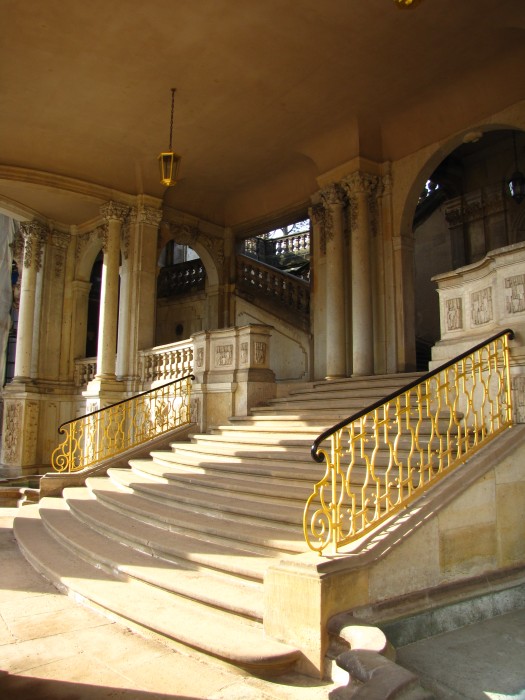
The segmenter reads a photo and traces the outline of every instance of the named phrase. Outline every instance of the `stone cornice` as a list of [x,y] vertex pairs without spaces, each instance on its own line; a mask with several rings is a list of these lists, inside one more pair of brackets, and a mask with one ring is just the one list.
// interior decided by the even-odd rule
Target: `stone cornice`
[[14,166],[0,164],[0,179],[17,182],[29,183],[55,189],[72,192],[98,200],[102,202],[110,200],[118,200],[123,201],[131,205],[135,202],[136,196],[82,180],[47,172]]

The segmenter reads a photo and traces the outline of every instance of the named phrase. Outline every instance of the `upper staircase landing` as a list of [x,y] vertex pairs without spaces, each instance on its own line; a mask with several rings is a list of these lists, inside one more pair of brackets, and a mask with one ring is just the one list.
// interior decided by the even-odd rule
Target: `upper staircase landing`
[[321,469],[310,457],[310,446],[320,432],[334,423],[412,380],[416,375],[396,375],[314,383],[296,388],[288,397],[274,400],[243,418],[236,418],[186,442],[173,443],[170,450],[154,450],[148,459],[132,459],[129,469],[110,468],[106,477],[88,477],[85,487],[65,489],[62,499],[44,498],[38,505],[25,507],[15,519],[14,530],[21,549],[32,564],[62,590],[69,591],[128,622],[261,675],[277,674],[296,664],[301,651],[264,635],[264,575],[269,566],[307,551],[302,529],[304,506]]

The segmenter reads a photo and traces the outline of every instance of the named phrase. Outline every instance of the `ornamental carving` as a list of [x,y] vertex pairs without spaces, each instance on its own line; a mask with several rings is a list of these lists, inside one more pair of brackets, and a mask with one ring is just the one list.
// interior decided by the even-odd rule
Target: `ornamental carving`
[[369,174],[367,173],[355,172],[343,179],[342,184],[349,197],[360,194],[364,194],[368,196],[375,195],[379,180],[378,176]]
[[197,350],[196,357],[196,367],[201,368],[204,366],[204,348],[200,346]]
[[[319,239],[320,251],[322,256],[326,255],[326,231],[327,221],[331,221],[331,218],[323,204],[316,204],[309,209],[309,216],[315,227],[319,233],[320,238]],[[314,236],[315,234],[315,228],[314,230]]]
[[378,187],[378,196],[387,196],[392,194],[393,184],[393,179],[391,173],[387,173],[382,176],[380,180],[380,184]]
[[100,226],[95,229],[94,234],[101,240],[102,246],[102,250],[105,254],[107,250],[108,236],[109,232],[108,225],[107,224]]
[[123,223],[126,219],[130,211],[130,207],[118,202],[110,201],[101,207],[100,210],[101,215],[108,221],[113,220],[119,221]]
[[196,243],[203,246],[213,259],[218,269],[223,267],[225,258],[224,251],[224,243],[223,239],[212,237],[200,231],[197,226],[185,224],[172,223],[170,225],[170,235],[177,243],[194,248]]
[[23,451],[22,458],[22,464],[29,464],[33,462],[36,454],[37,438],[38,414],[38,404],[34,401],[26,402],[25,410],[24,431]]
[[9,464],[20,463],[21,461],[19,452],[20,448],[20,438],[22,434],[22,427],[21,423],[22,411],[22,404],[19,402],[6,402],[4,408],[5,413],[4,422],[5,431],[4,436],[3,459],[4,463]]
[[463,321],[462,298],[446,299],[446,321],[447,331],[453,331],[463,328]]
[[517,375],[511,378],[512,399],[514,418],[515,423],[520,424],[525,423],[525,375]]
[[61,276],[64,270],[68,246],[71,239],[71,235],[63,232],[53,231],[51,234],[51,243],[54,249],[54,272],[55,278],[59,279]]
[[20,228],[24,241],[24,249],[23,266],[29,269],[33,264],[37,272],[41,269],[42,262],[43,246],[47,238],[48,230],[40,222],[34,221],[29,222],[21,222]]
[[502,213],[504,210],[504,200],[501,192],[497,191],[491,191],[489,197],[485,198],[483,193],[477,193],[478,199],[468,201],[466,198],[462,198],[451,205],[445,211],[445,218],[450,228],[452,228],[478,221],[488,216]]
[[129,255],[130,241],[131,230],[130,221],[126,220],[123,224],[121,230],[121,246],[123,258],[127,260]]
[[370,230],[374,236],[377,232],[377,225],[378,217],[376,196],[379,183],[379,177],[367,173],[355,172],[343,179],[341,183],[347,194],[350,204],[350,230],[355,231],[357,224],[357,219],[360,203],[360,199],[364,198],[369,211]]
[[23,265],[24,239],[19,227],[15,232],[11,246],[12,254],[13,258],[17,264],[18,268],[21,269]]
[[265,342],[259,341],[254,342],[254,361],[256,365],[264,365],[266,361],[266,352],[267,346]]
[[98,235],[93,231],[91,232],[87,232],[80,234],[76,236],[75,258],[76,262],[80,260],[83,254],[84,250],[87,246],[90,240],[92,235]]
[[336,184],[331,184],[320,193],[325,209],[324,228],[325,240],[328,241],[332,240],[334,235],[334,217],[336,208],[342,208],[346,201],[343,191],[340,186]]
[[162,212],[160,209],[156,209],[152,207],[145,206],[141,206],[137,213],[137,223],[144,224],[153,226],[158,227],[162,218]]
[[201,403],[200,398],[196,397],[192,395],[190,401],[190,421],[193,423],[199,423],[200,415],[201,411],[200,409]]
[[472,324],[476,326],[487,323],[492,320],[493,316],[492,293],[492,288],[490,287],[471,294],[471,316]]
[[215,367],[224,366],[231,366],[233,363],[233,344],[229,344],[225,345],[221,345],[216,347],[215,358]]
[[242,342],[240,345],[240,363],[243,364],[247,364],[248,362],[248,342]]
[[517,275],[505,279],[505,302],[507,314],[513,314],[525,311],[525,274]]

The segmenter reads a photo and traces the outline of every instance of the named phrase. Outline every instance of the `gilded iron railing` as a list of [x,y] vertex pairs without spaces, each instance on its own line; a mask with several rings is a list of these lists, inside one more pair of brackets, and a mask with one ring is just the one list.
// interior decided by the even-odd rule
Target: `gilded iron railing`
[[333,553],[369,532],[379,524],[401,510],[498,434],[512,425],[512,419],[508,351],[508,340],[514,337],[511,329],[507,329],[381,400],[335,425],[317,438],[311,448],[312,458],[319,463],[326,462],[326,471],[306,503],[303,521],[304,536],[309,547],[320,554],[329,546]]
[[54,470],[60,472],[76,472],[144,443],[151,439],[190,422],[190,399],[192,374],[169,383],[62,424],[59,428],[59,433],[65,435],[63,442],[53,451],[51,462]]

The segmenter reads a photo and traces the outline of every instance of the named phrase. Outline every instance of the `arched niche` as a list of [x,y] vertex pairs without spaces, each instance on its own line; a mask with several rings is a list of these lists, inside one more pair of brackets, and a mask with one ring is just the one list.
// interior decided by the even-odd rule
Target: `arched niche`
[[[426,369],[432,345],[440,338],[439,305],[436,285],[432,280],[433,276],[479,261],[490,251],[525,239],[525,203],[517,204],[511,198],[507,190],[507,182],[516,168],[512,134],[518,134],[518,159],[521,172],[525,172],[525,132],[513,125],[499,122],[480,126],[473,130],[457,135],[434,149],[419,166],[406,195],[401,220],[401,230],[406,239],[412,239],[414,279],[414,323],[418,364],[418,369]],[[429,180],[432,184],[424,193]]]
[[162,225],[158,245],[158,259],[162,262],[163,252],[171,242],[194,251],[201,268],[194,279],[203,279],[203,285],[187,291],[170,299],[157,298],[157,317],[156,344],[165,344],[185,339],[195,332],[219,327],[220,310],[221,272],[224,260],[224,240],[205,234],[196,226],[165,221]]
[[[76,234],[75,247],[75,276],[73,284],[74,307],[74,325],[76,332],[72,340],[73,344],[73,358],[94,357],[97,353],[97,347],[100,295],[100,290],[102,274],[104,237],[106,232],[106,225],[101,225],[89,231]],[[124,259],[121,249],[121,261]]]

